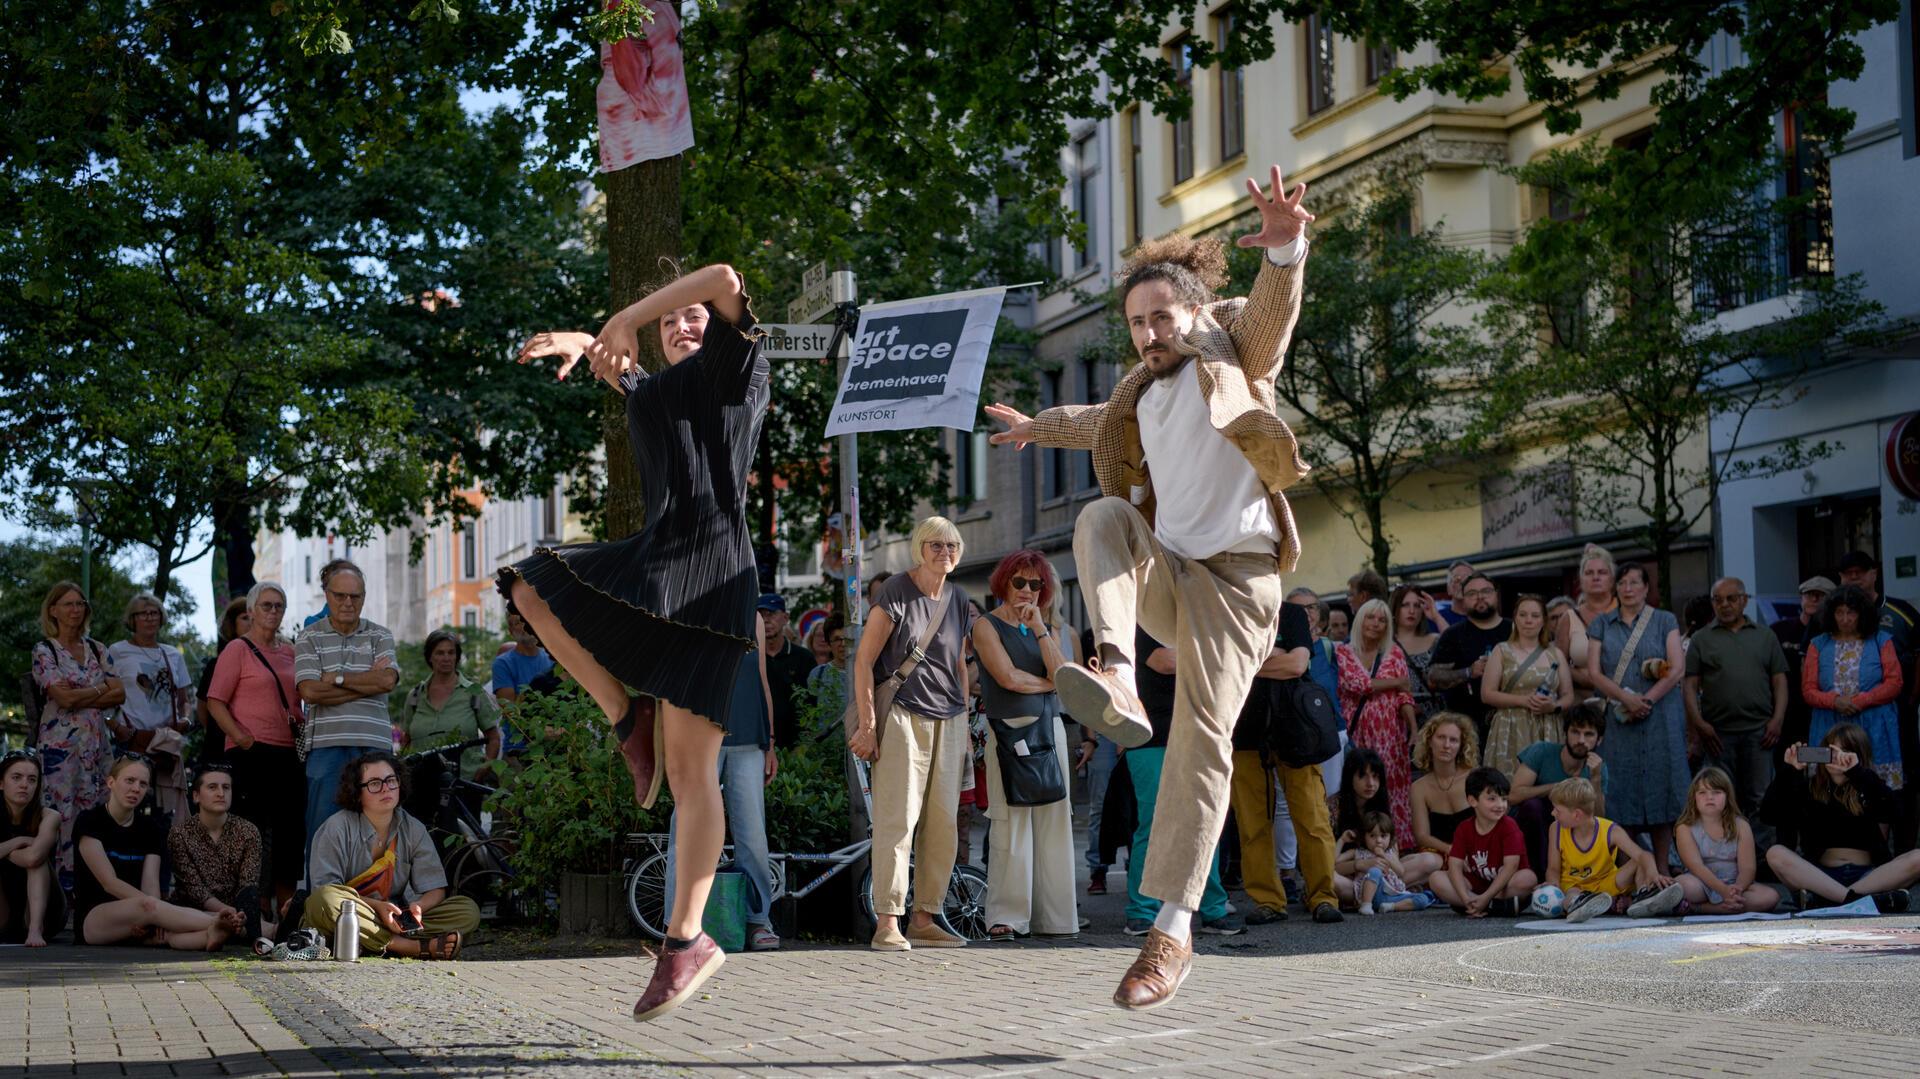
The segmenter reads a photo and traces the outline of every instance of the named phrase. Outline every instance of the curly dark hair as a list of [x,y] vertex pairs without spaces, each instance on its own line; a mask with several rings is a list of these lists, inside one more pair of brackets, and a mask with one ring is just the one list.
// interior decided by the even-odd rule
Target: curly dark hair
[[1836,632],[1834,613],[1837,608],[1845,607],[1853,611],[1857,617],[1856,631],[1864,640],[1872,640],[1878,630],[1880,614],[1878,606],[1865,590],[1857,586],[1842,585],[1829,595],[1822,606],[1819,619],[1820,630],[1828,635]]
[[361,786],[365,770],[376,762],[389,764],[400,781],[399,792],[399,802],[404,806],[411,791],[409,771],[405,762],[389,751],[377,750],[363,755],[348,763],[342,770],[334,801],[339,808],[355,812],[361,811],[363,791]]
[[1193,307],[1212,302],[1228,280],[1227,255],[1223,241],[1216,238],[1199,239],[1174,232],[1141,243],[1134,248],[1122,269],[1120,295],[1122,309],[1133,288],[1150,281],[1161,280],[1170,284],[1179,302]]

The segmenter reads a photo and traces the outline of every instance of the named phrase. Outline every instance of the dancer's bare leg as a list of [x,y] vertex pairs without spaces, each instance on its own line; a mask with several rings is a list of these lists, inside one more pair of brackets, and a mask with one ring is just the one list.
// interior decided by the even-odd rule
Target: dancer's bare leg
[[659,702],[666,758],[666,778],[675,803],[675,881],[668,935],[685,941],[701,935],[702,917],[723,846],[725,818],[717,770],[718,754],[724,731],[705,718],[663,700]]
[[568,634],[558,619],[537,592],[522,579],[516,578],[511,589],[514,607],[534,630],[543,646],[586,691],[600,708],[609,724],[617,723],[628,711],[630,699],[624,684],[596,661],[588,650]]

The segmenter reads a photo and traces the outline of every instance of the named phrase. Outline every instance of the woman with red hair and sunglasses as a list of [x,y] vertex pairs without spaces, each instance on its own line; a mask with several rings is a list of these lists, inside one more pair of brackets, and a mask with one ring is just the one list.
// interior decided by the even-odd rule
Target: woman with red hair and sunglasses
[[[1031,934],[1062,936],[1078,933],[1071,806],[1064,786],[1069,767],[1065,733],[1052,673],[1068,659],[1063,652],[1053,605],[1059,589],[1051,565],[1042,553],[1027,548],[1004,557],[990,577],[989,587],[999,606],[974,623],[972,638],[982,671],[980,690],[989,724],[987,770],[989,837],[988,939],[1002,942]],[[1007,776],[1002,759],[1022,771],[1019,777]],[[1057,799],[1039,790],[1057,782]]]

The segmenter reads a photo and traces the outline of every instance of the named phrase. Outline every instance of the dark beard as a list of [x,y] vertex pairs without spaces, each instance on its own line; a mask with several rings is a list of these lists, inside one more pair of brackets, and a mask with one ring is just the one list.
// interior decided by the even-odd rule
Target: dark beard
[[1172,367],[1164,368],[1157,368],[1151,363],[1146,364],[1152,378],[1157,381],[1163,381],[1178,375],[1187,365],[1191,357],[1176,354],[1179,360]]

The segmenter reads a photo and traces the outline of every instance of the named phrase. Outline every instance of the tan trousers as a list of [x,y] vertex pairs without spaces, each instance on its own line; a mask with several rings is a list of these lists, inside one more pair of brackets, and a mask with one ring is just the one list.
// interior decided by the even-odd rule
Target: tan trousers
[[[1044,806],[1008,806],[998,761],[996,736],[989,727],[986,761],[989,832],[987,921],[989,926],[1006,925],[1018,933],[1071,934],[1078,931],[1072,804],[1068,797]],[[1063,722],[1054,718],[1052,736],[1062,776],[1071,776]],[[1036,717],[1029,716],[1003,721],[1016,729],[1030,726]]]
[[[351,900],[357,909],[361,952],[365,955],[380,955],[394,935],[378,920],[370,904],[355,889],[343,884],[322,886],[310,895],[304,909],[304,924],[320,931],[330,946],[342,902]],[[459,932],[464,940],[478,929],[482,919],[479,907],[470,897],[451,894],[439,904],[423,913],[421,920],[423,929],[432,933]]]
[[957,810],[962,767],[968,767],[968,724],[964,715],[943,721],[920,716],[896,705],[889,710],[880,733],[879,759],[872,768],[873,831],[872,862],[872,897],[876,914],[905,915],[910,865],[913,875],[914,908],[931,913],[940,912],[957,854]]
[[1096,642],[1132,660],[1136,625],[1176,651],[1175,704],[1155,812],[1154,843],[1150,844],[1141,884],[1142,894],[1197,910],[1230,801],[1232,766],[1231,733],[1257,670],[1271,652],[1283,596],[1277,556],[1261,554],[1225,554],[1194,561],[1164,551],[1141,513],[1121,498],[1105,497],[1089,505],[1077,520],[1074,541],[1076,563]]

